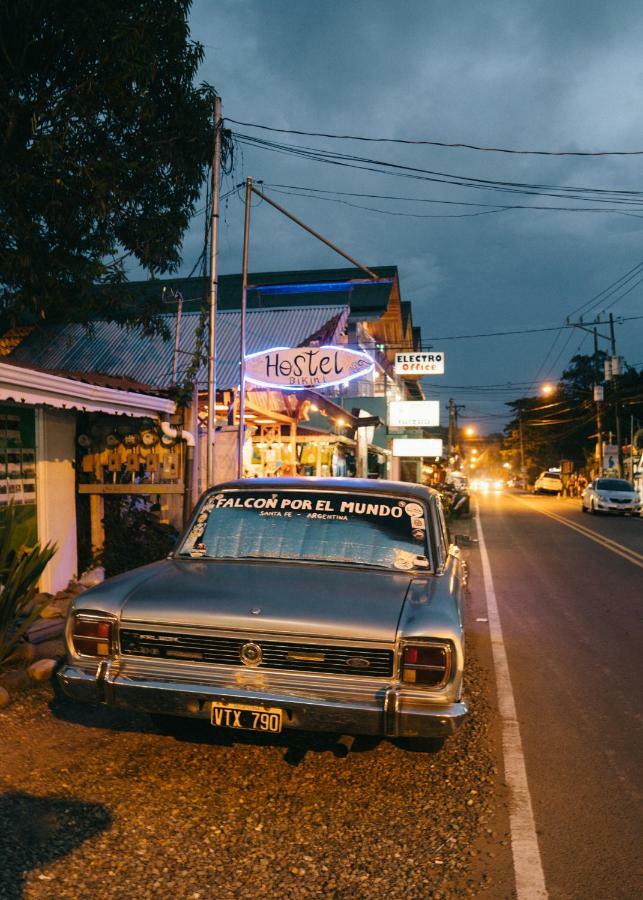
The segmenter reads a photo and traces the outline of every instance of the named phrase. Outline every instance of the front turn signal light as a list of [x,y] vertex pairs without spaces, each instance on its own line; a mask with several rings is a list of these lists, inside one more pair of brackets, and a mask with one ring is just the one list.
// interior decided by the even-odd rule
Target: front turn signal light
[[84,656],[105,657],[110,656],[113,640],[113,620],[89,615],[77,615],[74,619],[72,633],[72,642],[77,653]]
[[450,644],[441,642],[410,644],[404,645],[402,655],[402,679],[404,683],[437,688],[443,686],[448,681],[451,671],[452,650]]

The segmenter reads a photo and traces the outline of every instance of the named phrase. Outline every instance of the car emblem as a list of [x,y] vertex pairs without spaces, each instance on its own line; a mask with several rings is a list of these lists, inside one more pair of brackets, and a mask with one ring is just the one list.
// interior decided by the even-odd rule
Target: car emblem
[[346,666],[353,668],[361,669],[365,669],[370,667],[370,662],[368,659],[361,657],[351,657],[346,660]]
[[250,667],[255,667],[261,664],[263,657],[261,647],[257,644],[253,642],[249,642],[242,645],[240,649],[240,659],[243,664]]
[[261,612],[261,608],[257,607],[255,607],[250,609],[250,613],[253,615],[259,615]]

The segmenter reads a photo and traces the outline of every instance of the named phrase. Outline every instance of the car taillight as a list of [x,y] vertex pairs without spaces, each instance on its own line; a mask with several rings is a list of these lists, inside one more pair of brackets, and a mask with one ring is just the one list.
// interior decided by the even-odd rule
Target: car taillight
[[434,687],[441,686],[447,682],[450,674],[451,666],[451,648],[448,643],[434,643],[408,644],[403,647],[402,660],[402,679],[403,683]]
[[74,618],[72,637],[73,644],[77,654],[101,657],[106,657],[110,655],[112,643],[113,622],[109,620],[96,617],[79,615]]

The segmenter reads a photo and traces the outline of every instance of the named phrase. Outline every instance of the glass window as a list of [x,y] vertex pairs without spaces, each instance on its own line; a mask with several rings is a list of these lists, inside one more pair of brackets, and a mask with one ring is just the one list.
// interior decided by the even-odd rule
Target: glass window
[[343,492],[281,490],[267,491],[247,489],[223,491],[207,497],[199,510],[194,523],[180,550],[181,555],[197,558],[272,559],[350,564],[399,570],[426,570],[430,567],[427,534],[427,510],[423,504],[412,499],[380,495]]
[[622,479],[601,479],[597,481],[597,489],[604,491],[633,492],[634,488],[632,484],[626,480]]

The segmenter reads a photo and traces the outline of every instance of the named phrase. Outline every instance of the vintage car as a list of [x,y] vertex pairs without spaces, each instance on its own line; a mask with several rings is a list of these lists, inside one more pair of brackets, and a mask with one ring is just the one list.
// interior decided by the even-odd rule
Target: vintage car
[[464,658],[463,607],[466,567],[456,544],[451,544],[438,493],[422,486],[405,483],[348,479],[275,478],[232,481],[205,492],[184,535],[168,558],[110,579],[75,598],[66,623],[67,660],[58,677],[68,697],[147,712],[178,724],[180,717],[206,719],[216,729],[246,729],[274,733],[291,729],[423,739],[434,748],[462,722],[468,710],[462,695]]

